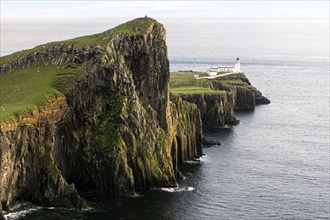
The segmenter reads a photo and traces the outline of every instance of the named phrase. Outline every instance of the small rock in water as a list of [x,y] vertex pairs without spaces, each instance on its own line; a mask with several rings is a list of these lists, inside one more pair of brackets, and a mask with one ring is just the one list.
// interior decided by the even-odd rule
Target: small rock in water
[[0,220],[5,220],[5,219],[1,210],[0,208]]
[[220,146],[221,144],[221,142],[213,140],[210,140],[203,137],[202,142],[203,142],[203,146],[205,147],[214,146]]
[[182,172],[181,171],[177,171],[177,178],[180,179],[184,179],[185,178]]

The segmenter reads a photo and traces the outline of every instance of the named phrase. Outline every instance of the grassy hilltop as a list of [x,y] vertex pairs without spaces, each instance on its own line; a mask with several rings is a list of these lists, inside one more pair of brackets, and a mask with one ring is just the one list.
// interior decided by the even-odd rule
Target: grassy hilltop
[[204,93],[213,94],[217,94],[227,92],[223,90],[218,90],[212,89],[211,82],[215,80],[228,87],[233,86],[245,86],[249,85],[240,78],[244,74],[234,74],[210,80],[208,79],[197,79],[193,76],[196,74],[199,74],[199,76],[206,76],[206,73],[186,72],[172,72],[170,75],[170,92],[177,94],[206,94]]
[[[50,97],[56,93],[62,91],[66,84],[80,76],[85,74],[85,70],[78,64],[69,63],[62,65],[50,65],[36,64],[17,68],[13,71],[8,73],[0,73],[0,121],[16,115],[17,113],[34,108],[40,105]],[[54,46],[59,46],[65,44],[70,45],[74,45],[74,48],[95,47],[101,47],[105,48],[110,41],[115,35],[120,34],[136,35],[145,33],[151,25],[160,25],[157,21],[153,19],[145,17],[136,19],[120,25],[114,28],[98,34],[90,35],[67,40],[64,41],[52,42],[38,46],[34,48],[13,53],[9,55],[0,57],[0,65],[4,65],[11,62],[34,54],[38,52],[42,52]]]
[[[35,64],[23,66],[16,68],[12,71],[7,73],[0,73],[0,121],[16,115],[19,113],[39,106],[50,97],[56,93],[62,92],[68,84],[87,72],[78,64],[74,63],[68,63],[60,65],[46,65],[39,62],[39,64]],[[105,48],[112,38],[118,34],[138,35],[146,33],[151,26],[160,25],[156,20],[145,17],[133,20],[101,33],[76,38],[63,41],[53,42],[41,45],[31,49],[21,51],[5,56],[0,57],[0,66],[5,65],[16,60],[22,59],[40,52],[46,51],[55,46],[60,46],[64,44],[69,45],[73,45],[75,49],[99,47]],[[195,79],[194,73],[186,72],[173,72],[170,76],[170,92],[177,94],[201,94],[206,93],[217,94],[225,92],[220,90],[215,90],[210,87],[210,80],[202,79]],[[238,85],[243,82],[237,79],[232,79],[225,77],[219,81],[227,85]],[[198,73],[203,76],[207,73]]]
[[31,49],[19,51],[12,54],[0,57],[0,65],[25,56],[31,53],[44,51],[44,50],[53,46],[60,45],[64,43],[69,44],[73,44],[76,48],[80,48],[88,46],[89,47],[97,46],[106,47],[110,40],[116,35],[121,33],[125,34],[134,35],[142,34],[146,32],[148,27],[152,24],[158,24],[158,22],[151,18],[146,17],[144,18],[139,18],[120,25],[114,28],[101,33],[90,35],[84,36],[62,41],[51,42],[46,44],[43,44]]
[[66,83],[80,75],[85,73],[85,71],[75,64],[66,64],[68,65],[50,66],[44,66],[40,65],[36,66],[32,66],[24,69],[15,71],[7,74],[0,74],[0,92],[1,96],[0,103],[0,120],[7,118],[16,113],[29,109],[35,108],[54,94],[60,91]]

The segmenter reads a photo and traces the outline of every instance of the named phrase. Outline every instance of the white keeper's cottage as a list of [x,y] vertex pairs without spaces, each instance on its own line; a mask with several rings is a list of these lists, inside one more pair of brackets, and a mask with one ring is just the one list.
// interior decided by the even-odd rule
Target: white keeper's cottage
[[240,61],[238,57],[237,58],[235,61],[235,65],[232,67],[221,66],[221,67],[210,68],[207,72],[209,76],[217,76],[220,72],[220,74],[223,73],[239,73],[241,72],[240,67]]

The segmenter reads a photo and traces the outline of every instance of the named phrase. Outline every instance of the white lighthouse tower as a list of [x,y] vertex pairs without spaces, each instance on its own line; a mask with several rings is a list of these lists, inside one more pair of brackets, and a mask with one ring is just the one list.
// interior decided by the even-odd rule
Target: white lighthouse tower
[[235,73],[240,73],[241,72],[240,67],[240,61],[238,57],[237,58],[235,62],[235,64],[232,70],[234,74]]

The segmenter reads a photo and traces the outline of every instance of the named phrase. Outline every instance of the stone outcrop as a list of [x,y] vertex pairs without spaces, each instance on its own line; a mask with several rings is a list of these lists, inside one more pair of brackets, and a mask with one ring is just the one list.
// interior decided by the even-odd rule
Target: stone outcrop
[[204,147],[215,146],[220,146],[221,144],[221,142],[215,140],[211,140],[203,137],[202,142]]
[[0,156],[1,160],[0,165],[1,169],[0,176],[0,196],[2,209],[7,210],[12,202],[18,199],[31,201],[39,205],[57,206],[61,206],[69,208],[76,207],[83,208],[87,206],[84,200],[80,198],[73,184],[68,184],[62,176],[60,171],[54,162],[54,138],[57,132],[57,124],[66,113],[68,109],[67,103],[65,97],[61,95],[56,95],[40,110],[34,110],[25,115],[21,115],[18,119],[14,119],[1,123],[0,140]]
[[[228,76],[216,79],[208,80],[207,83],[210,89],[221,91],[220,93],[183,94],[179,94],[183,100],[196,104],[201,113],[202,120],[204,129],[213,128],[219,128],[225,125],[236,125],[240,122],[235,117],[234,110],[253,110],[257,104],[268,104],[271,102],[266,98],[254,87],[251,84],[244,74],[237,74]],[[226,85],[226,82],[231,81],[232,83]]]
[[41,63],[47,65],[59,65],[67,63],[76,63],[83,64],[96,62],[105,49],[100,47],[90,47],[88,46],[80,48],[81,47],[75,47],[74,44],[60,43],[62,44],[50,45],[42,45],[37,47],[39,50],[35,52],[26,52],[26,54],[20,54],[23,52],[18,52],[16,56],[15,54],[10,55],[14,57],[7,62],[0,65],[0,73],[7,73],[20,68],[25,68],[31,65]]
[[79,196],[79,192],[88,192],[107,195],[121,195],[134,194],[137,190],[163,186],[174,186],[179,172],[177,165],[185,160],[202,156],[202,127],[200,115],[196,105],[184,101],[177,97],[170,98],[168,90],[169,70],[164,26],[149,18],[142,18],[134,21],[148,25],[143,32],[131,34],[115,34],[109,41],[106,47],[94,47],[84,48],[63,44],[54,45],[51,50],[40,52],[33,52],[1,66],[1,71],[6,72],[32,65],[43,63],[50,65],[69,62],[79,63],[86,70],[85,74],[76,79],[51,98],[47,104],[27,113],[23,113],[17,118],[1,122],[0,139],[0,193],[1,209],[8,210],[11,204],[17,200],[28,200],[40,205],[83,208],[87,206],[85,200]]
[[[174,139],[172,151],[174,156],[178,158],[176,163],[181,163],[188,159],[192,159],[203,155],[202,146],[202,141],[203,137],[202,132],[202,122],[199,110],[196,105],[182,100],[179,96],[171,94],[171,109],[174,133],[175,138]],[[190,114],[182,114],[188,112]],[[190,138],[195,137],[197,138]]]
[[[251,85],[251,84],[247,77],[242,73],[240,74],[236,74],[223,77],[219,80],[215,80],[211,83],[211,87],[216,90],[223,90],[232,91],[235,97],[234,99],[235,101],[235,110],[253,110],[257,104],[269,104],[270,102],[267,98],[263,96],[261,92]],[[231,80],[235,83],[225,84],[220,80]]]
[[223,126],[227,124],[234,125],[238,124],[238,120],[235,118],[234,114],[235,98],[232,92],[224,92],[219,94],[180,94],[181,98],[186,101],[196,104],[201,113],[202,120],[203,124],[203,128],[218,128]]

